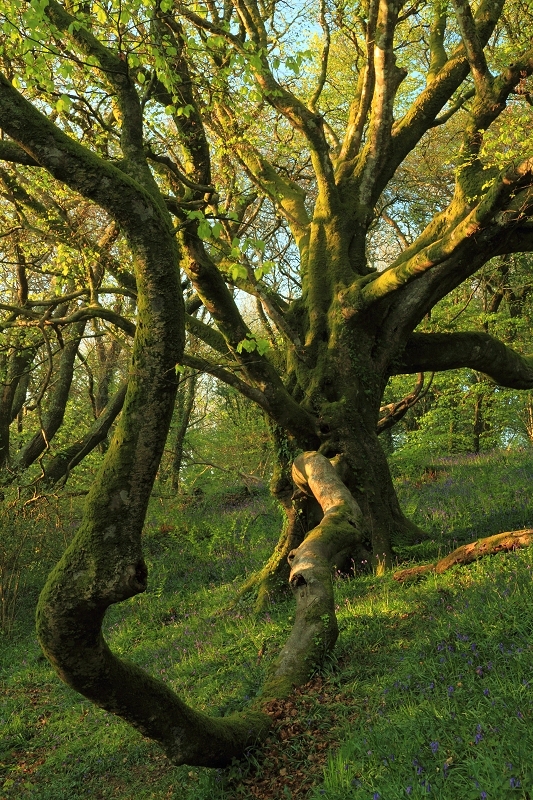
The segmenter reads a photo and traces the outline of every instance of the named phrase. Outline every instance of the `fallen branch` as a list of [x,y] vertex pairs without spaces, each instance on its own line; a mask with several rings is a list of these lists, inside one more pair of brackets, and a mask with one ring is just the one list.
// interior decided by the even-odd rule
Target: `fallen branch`
[[500,533],[459,547],[438,562],[406,569],[395,573],[393,577],[396,581],[403,582],[416,579],[429,573],[441,574],[456,565],[465,565],[473,562],[485,556],[502,552],[506,552],[528,546],[533,543],[533,529],[522,530]]

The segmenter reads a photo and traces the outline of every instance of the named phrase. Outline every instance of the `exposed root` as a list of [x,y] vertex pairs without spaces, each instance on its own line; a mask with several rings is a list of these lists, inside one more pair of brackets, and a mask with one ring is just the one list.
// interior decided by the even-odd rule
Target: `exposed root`
[[499,552],[506,552],[528,546],[533,543],[533,528],[516,531],[506,532],[487,537],[459,547],[438,562],[406,569],[395,573],[393,577],[396,581],[403,582],[416,579],[428,573],[435,573],[440,574],[454,566],[468,564],[485,556],[495,554]]
[[316,498],[323,510],[323,520],[307,536],[300,546],[288,555],[291,568],[289,583],[296,599],[296,612],[294,625],[266,683],[262,694],[267,698],[287,696],[294,685],[301,685],[307,680],[315,664],[320,663],[336,642],[338,631],[334,602],[332,579],[333,566],[349,549],[353,550],[363,537],[362,512],[352,495],[339,477],[334,467],[328,459],[316,452],[308,452],[301,455],[295,460],[293,468],[293,480],[302,491]]
[[297,498],[292,502],[289,495],[285,502],[281,501],[285,511],[286,519],[278,542],[269,560],[261,570],[249,577],[238,593],[238,599],[253,591],[258,591],[254,609],[257,614],[264,611],[278,598],[285,592],[290,573],[289,554],[300,545],[304,537],[306,529],[303,521],[305,500]]

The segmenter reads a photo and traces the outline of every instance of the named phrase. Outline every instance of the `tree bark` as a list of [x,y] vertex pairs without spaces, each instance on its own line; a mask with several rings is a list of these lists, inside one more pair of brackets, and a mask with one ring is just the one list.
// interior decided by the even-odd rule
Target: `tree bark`
[[531,545],[533,541],[533,529],[524,529],[524,530],[501,533],[461,546],[439,561],[435,563],[413,567],[394,573],[393,578],[399,582],[409,581],[430,573],[441,574],[454,566],[467,565],[483,557],[501,552],[507,552]]
[[5,377],[4,381],[0,385],[0,469],[10,464],[10,426],[18,414],[24,401],[29,378],[29,368],[35,355],[35,348],[28,347],[21,351],[15,348],[6,356],[6,363],[2,365]]
[[82,322],[74,324],[71,338],[64,346],[59,359],[59,366],[55,382],[47,397],[46,408],[41,418],[41,430],[33,436],[31,440],[25,444],[17,456],[14,466],[17,471],[24,471],[39,458],[48,447],[50,442],[63,423],[64,416],[70,393],[74,371],[74,364],[79,345],[81,341],[86,323]]
[[127,387],[126,381],[118,390],[94,422],[87,434],[76,442],[59,452],[48,462],[44,466],[43,482],[52,486],[65,477],[65,483],[71,470],[76,466],[93,450],[106,439],[112,424],[121,411],[124,403]]
[[338,635],[338,627],[335,612],[332,578],[334,567],[363,540],[362,515],[360,508],[328,459],[316,452],[305,452],[294,461],[293,479],[301,491],[316,498],[323,510],[323,519],[306,537],[300,546],[289,554],[290,569],[289,582],[296,601],[295,621],[288,640],[275,663],[263,690],[263,697],[278,697],[288,694],[294,685],[300,685],[306,681],[314,663],[321,663],[325,654],[333,648]]
[[197,380],[197,373],[187,369],[180,379],[180,385],[178,386],[177,399],[175,413],[177,423],[177,427],[173,444],[173,455],[171,472],[172,489],[179,492],[180,474],[182,465],[185,439],[194,403]]

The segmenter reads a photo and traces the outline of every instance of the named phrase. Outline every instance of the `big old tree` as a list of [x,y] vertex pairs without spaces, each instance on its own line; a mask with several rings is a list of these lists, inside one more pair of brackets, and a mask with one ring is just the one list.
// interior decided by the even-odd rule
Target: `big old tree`
[[[238,389],[261,407],[271,422],[282,468],[301,450],[291,471],[299,493],[291,505],[283,468],[274,487],[287,509],[289,523],[262,578],[264,587],[287,556],[297,605],[295,626],[273,669],[263,697],[282,694],[307,677],[313,656],[333,644],[337,634],[331,583],[331,566],[347,558],[372,559],[378,572],[391,564],[394,544],[419,533],[401,512],[378,438],[383,391],[391,375],[471,367],[506,387],[533,387],[532,361],[482,331],[432,333],[424,322],[434,305],[494,256],[533,250],[533,158],[527,141],[531,123],[532,26],[527,10],[513,0],[385,1],[330,3],[322,0],[314,10],[252,0],[73,2],[7,0],[1,13],[3,75],[0,79],[0,157],[24,176],[42,170],[101,209],[102,224],[113,224],[129,249],[133,272],[115,270],[113,280],[137,295],[137,324],[123,320],[123,329],[135,334],[126,399],[120,422],[88,499],[84,522],[75,540],[50,577],[39,604],[38,628],[42,646],[64,681],[162,743],[176,763],[223,764],[266,728],[267,720],[259,710],[230,720],[213,720],[189,710],[164,685],[115,658],[100,635],[105,608],[145,589],[147,577],[139,542],[144,515],[169,423],[176,389],[176,364],[210,373]],[[94,279],[70,321],[110,315]],[[28,325],[31,296],[5,305],[6,326]],[[200,354],[183,353],[183,325],[207,346]],[[263,332],[247,322],[245,295],[254,297]],[[431,198],[419,177],[432,166]],[[179,282],[194,289],[184,309]],[[45,330],[51,319],[38,313],[31,323]],[[385,412],[398,417],[409,400]]]

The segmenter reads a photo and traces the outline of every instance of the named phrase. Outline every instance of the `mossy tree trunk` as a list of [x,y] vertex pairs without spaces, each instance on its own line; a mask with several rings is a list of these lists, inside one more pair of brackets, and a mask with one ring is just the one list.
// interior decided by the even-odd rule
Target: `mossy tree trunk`
[[[174,762],[215,766],[225,765],[268,730],[269,717],[255,711],[225,719],[212,718],[189,708],[163,683],[113,655],[102,635],[102,624],[107,608],[147,589],[147,569],[142,555],[141,535],[146,509],[172,417],[177,385],[175,366],[180,360],[184,342],[183,309],[179,271],[179,253],[166,208],[144,159],[139,113],[141,104],[123,62],[89,38],[86,46],[100,62],[118,94],[124,113],[122,147],[126,157],[121,170],[90,152],[63,133],[24,99],[5,78],[0,76],[0,125],[38,165],[106,210],[123,229],[134,260],[138,295],[137,322],[123,412],[102,466],[91,487],[78,533],[47,581],[40,598],[37,613],[37,631],[42,647],[61,679],[101,707],[122,717],[144,734],[159,742]],[[61,7],[54,7],[63,22]]]

